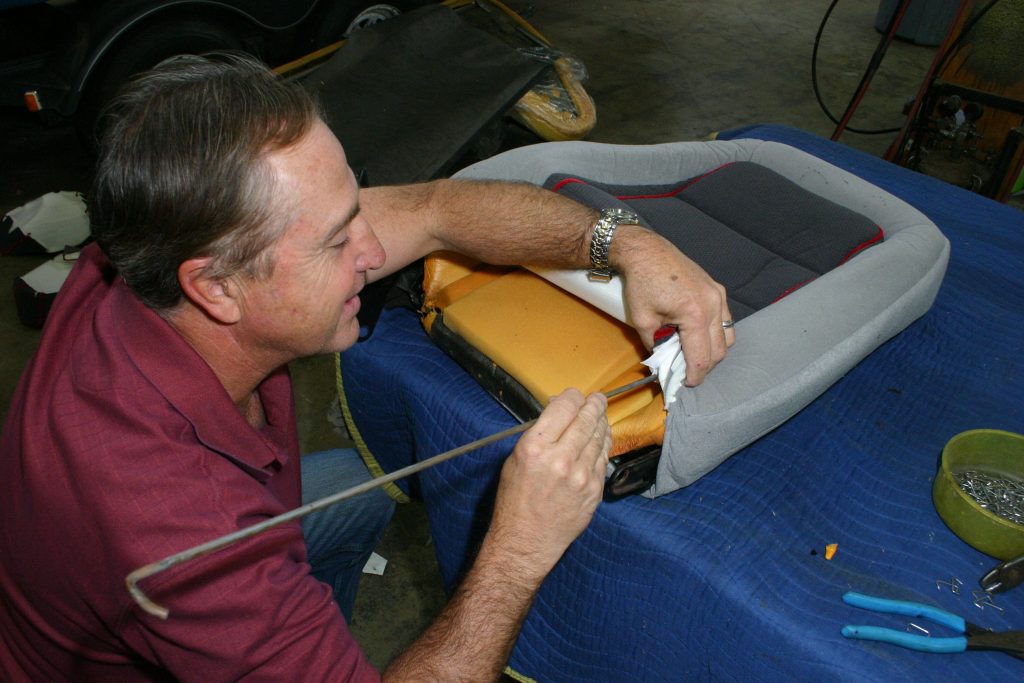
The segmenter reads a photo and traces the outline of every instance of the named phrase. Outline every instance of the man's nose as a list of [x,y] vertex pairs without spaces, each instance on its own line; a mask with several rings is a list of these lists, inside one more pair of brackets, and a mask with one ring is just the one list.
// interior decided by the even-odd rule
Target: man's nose
[[360,224],[358,228],[360,252],[356,264],[357,270],[361,272],[378,269],[384,265],[386,258],[386,252],[369,223],[364,220],[357,219]]

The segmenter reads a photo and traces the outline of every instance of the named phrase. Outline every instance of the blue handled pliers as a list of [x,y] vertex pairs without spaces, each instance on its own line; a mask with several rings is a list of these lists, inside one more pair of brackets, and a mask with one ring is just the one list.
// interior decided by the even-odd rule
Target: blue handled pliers
[[847,591],[843,596],[843,601],[852,606],[877,612],[925,619],[952,629],[962,635],[951,637],[929,637],[877,626],[847,625],[842,628],[842,635],[848,638],[885,642],[918,651],[936,653],[956,653],[968,650],[993,650],[1003,652],[1024,660],[1024,631],[993,632],[965,621],[961,617],[933,606],[912,602],[886,599]]

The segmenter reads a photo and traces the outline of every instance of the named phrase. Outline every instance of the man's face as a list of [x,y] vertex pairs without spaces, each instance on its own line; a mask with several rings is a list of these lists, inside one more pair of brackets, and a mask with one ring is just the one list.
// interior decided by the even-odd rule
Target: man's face
[[366,271],[382,267],[386,254],[367,221],[359,215],[358,186],[339,142],[326,125],[319,121],[298,143],[268,155],[267,162],[275,175],[274,199],[284,207],[285,231],[273,248],[274,269],[271,277],[261,280],[245,279],[243,283],[244,323],[248,340],[256,346],[255,350],[286,361],[299,357],[344,350],[357,341],[359,328],[356,316],[361,303],[357,295],[366,282]]

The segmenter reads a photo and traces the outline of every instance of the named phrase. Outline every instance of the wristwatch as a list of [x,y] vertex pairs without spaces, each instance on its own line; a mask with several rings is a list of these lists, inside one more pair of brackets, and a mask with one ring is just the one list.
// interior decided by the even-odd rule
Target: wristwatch
[[639,219],[638,214],[632,210],[619,208],[605,208],[600,211],[600,217],[592,231],[590,250],[591,267],[588,271],[588,280],[602,282],[609,282],[614,273],[608,261],[609,249],[615,232],[620,224],[639,225]]

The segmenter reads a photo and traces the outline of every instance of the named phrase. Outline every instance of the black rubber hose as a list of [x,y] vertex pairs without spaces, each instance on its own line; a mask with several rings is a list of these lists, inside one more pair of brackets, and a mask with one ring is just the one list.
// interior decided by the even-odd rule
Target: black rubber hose
[[[821,95],[817,80],[817,55],[822,35],[828,20],[839,0],[832,0],[822,19],[815,37],[812,53],[811,69],[812,85],[813,91],[821,109],[832,122],[839,127],[842,122],[832,114],[825,103]],[[891,39],[887,32],[882,37],[862,78],[857,91],[862,97],[864,87],[871,78],[878,67]],[[900,127],[872,130],[859,129],[847,126],[844,130],[855,133],[868,135],[881,134],[887,134],[900,131]],[[890,32],[899,13],[897,10],[890,21]],[[856,106],[860,99],[856,93],[851,101],[851,106]]]
[[836,142],[848,127],[849,122],[867,91],[869,85],[880,65],[909,7],[911,0],[902,0],[890,18],[888,25],[873,54],[857,88],[846,109],[840,122],[835,129],[830,139]]
[[944,68],[946,64],[966,37],[974,27],[1000,0],[989,0],[991,1],[987,4],[965,23],[961,31],[951,43],[938,61],[932,80],[933,82],[936,76]]
[[[936,67],[932,71],[932,78],[933,82],[960,45],[974,27],[1000,0],[991,0],[965,23],[964,27],[946,49],[944,53],[935,61]],[[832,122],[838,126],[840,122],[830,111],[821,96],[817,80],[817,55],[822,35],[828,20],[839,0],[832,0],[822,19],[815,37],[812,53],[811,71],[813,91],[821,109]],[[901,127],[873,130],[864,130],[846,126],[845,130],[860,134],[886,134],[900,131]],[[879,45],[865,74],[861,81],[862,84],[872,71],[872,64],[877,69],[876,57],[879,49],[885,42],[887,36],[883,36],[882,41]],[[893,19],[897,15],[894,11]]]

